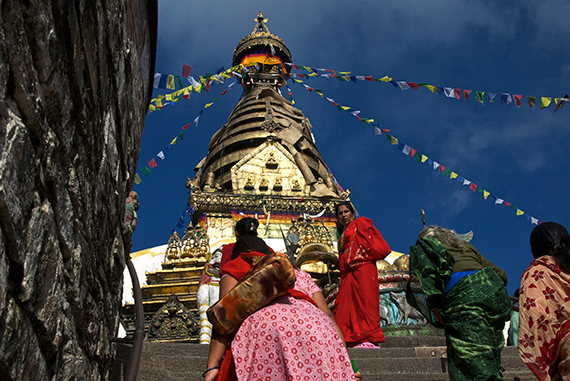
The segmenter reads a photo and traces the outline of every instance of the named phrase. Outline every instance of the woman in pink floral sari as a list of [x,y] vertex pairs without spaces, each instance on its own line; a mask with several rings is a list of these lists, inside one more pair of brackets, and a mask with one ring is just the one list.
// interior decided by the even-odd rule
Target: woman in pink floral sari
[[568,232],[562,225],[552,222],[546,222],[535,227],[530,236],[531,250],[535,259],[523,274],[521,278],[519,307],[520,311],[520,320],[518,342],[519,353],[525,363],[539,380],[557,380],[570,381],[570,236]]

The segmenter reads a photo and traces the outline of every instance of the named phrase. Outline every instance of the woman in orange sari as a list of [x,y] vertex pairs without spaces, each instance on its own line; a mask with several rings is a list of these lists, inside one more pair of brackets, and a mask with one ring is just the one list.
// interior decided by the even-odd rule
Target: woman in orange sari
[[379,288],[376,261],[383,259],[392,251],[380,233],[373,225],[370,219],[363,217],[356,218],[353,206],[348,202],[342,202],[336,205],[335,211],[337,216],[339,232],[341,236],[338,243],[339,261],[341,280],[334,310],[335,319],[344,337],[348,347],[378,347],[374,344],[385,342],[384,335],[380,326],[379,303]]
[[537,379],[543,381],[557,380],[570,381],[570,236],[568,232],[562,225],[552,222],[545,222],[534,228],[530,236],[531,252],[535,258],[521,277],[519,305],[519,316],[518,349],[520,356],[533,373]]

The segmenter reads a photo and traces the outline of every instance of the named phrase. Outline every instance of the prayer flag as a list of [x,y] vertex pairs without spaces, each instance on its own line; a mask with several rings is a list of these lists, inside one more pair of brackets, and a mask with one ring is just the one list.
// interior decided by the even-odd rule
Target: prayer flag
[[496,94],[494,93],[488,93],[488,99],[490,103],[493,103],[493,99],[495,98]]
[[483,195],[485,200],[487,199],[490,194],[491,193],[485,190],[483,190]]
[[515,105],[516,107],[520,107],[522,104],[522,95],[515,95],[517,94],[513,95],[513,96],[515,100]]
[[453,98],[455,97],[453,89],[448,87],[444,87],[444,93],[446,96],[447,97]]
[[506,105],[512,103],[512,99],[510,94],[506,93],[502,93],[501,92],[500,97],[504,105]]
[[393,79],[387,76],[385,76],[381,78],[377,81],[389,82]]
[[442,165],[439,165],[439,172],[442,173],[445,171],[446,167]]
[[415,155],[417,151],[415,149],[411,148],[410,149],[410,157],[414,157],[414,155]]
[[454,172],[451,172],[450,176],[450,180],[451,179],[457,178],[458,174]]
[[141,183],[142,181],[142,180],[138,173],[136,173],[134,179],[134,183],[137,185]]
[[151,171],[149,167],[147,166],[146,166],[141,169],[141,174],[142,172],[145,176],[149,176],[147,175],[150,174]]
[[468,97],[472,90],[465,90],[463,91],[464,99],[467,100],[468,98]]
[[166,87],[168,89],[174,90],[175,88],[174,77],[173,75],[169,75],[167,80]]
[[477,192],[477,188],[478,188],[476,184],[472,183],[469,186],[470,189],[475,192],[476,190]]
[[398,81],[396,82],[401,89],[402,90],[407,90],[411,87],[404,81]]
[[163,160],[165,159],[165,155],[164,155],[163,151],[161,151],[156,155]]
[[192,123],[193,123],[197,126],[198,126],[198,122],[199,122],[200,115],[198,115],[194,120]]
[[375,135],[381,135],[382,132],[380,131],[382,130],[377,127],[375,127],[374,132]]
[[152,168],[150,169],[157,167],[157,165],[155,159],[153,158],[148,164],[149,168]]
[[466,179],[464,179],[463,184],[465,186],[469,186],[471,183],[472,182]]
[[527,96],[527,100],[530,108],[534,107],[535,106],[536,98],[537,97],[531,96]]
[[440,92],[438,88],[430,84],[421,84],[424,86],[429,89],[432,93],[435,93],[440,94]]
[[443,175],[447,177],[448,176],[450,176],[451,172],[450,170],[446,168],[443,173]]
[[500,198],[498,198],[495,200],[495,204],[499,204],[499,205],[504,203],[504,200]]
[[154,77],[153,86],[154,88],[158,88],[159,86],[161,75],[160,73],[155,73]]
[[183,64],[182,72],[182,76],[184,77],[188,77],[190,75],[192,68],[192,67],[185,64]]
[[166,75],[161,75],[160,80],[159,78],[159,83],[158,87],[161,88],[166,88],[167,79]]
[[192,123],[191,123],[184,125],[182,128],[182,130],[186,130],[190,127]]
[[209,103],[208,103],[203,107],[206,108],[207,108],[213,105],[215,103],[213,102]]
[[538,225],[539,221],[539,220],[533,217],[531,217],[531,223],[537,225]]
[[170,143],[170,145],[175,145],[176,143],[177,137],[175,137]]
[[404,144],[404,147],[402,151],[402,153],[409,156],[411,151],[411,147],[406,144],[405,146]]
[[517,208],[516,213],[517,216],[523,215],[524,213],[524,212]]
[[476,91],[475,94],[477,100],[483,105],[484,105],[484,100],[483,98],[484,92],[480,91]]
[[175,77],[178,82],[180,88],[183,88],[184,87],[182,83],[181,78],[180,76],[175,76]]
[[437,170],[439,168],[440,164],[437,162],[433,161],[433,170]]
[[543,109],[549,106],[551,102],[551,97],[541,97],[541,109]]
[[461,99],[461,89],[454,89],[455,98],[457,99]]
[[562,108],[562,107],[564,103],[569,103],[570,101],[570,97],[569,99],[568,94],[567,94],[562,98],[555,98],[556,108],[555,107],[555,112]]
[[422,154],[421,157],[421,162],[424,163],[428,160],[428,157]]
[[415,90],[419,89],[421,87],[415,82],[407,82],[408,85]]

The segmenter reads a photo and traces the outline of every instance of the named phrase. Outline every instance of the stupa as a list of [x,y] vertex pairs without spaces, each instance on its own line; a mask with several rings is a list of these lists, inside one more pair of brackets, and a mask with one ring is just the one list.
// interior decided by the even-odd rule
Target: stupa
[[[208,154],[195,166],[195,176],[185,184],[190,190],[189,203],[194,211],[192,219],[182,238],[175,232],[167,245],[159,248],[159,254],[163,259],[160,270],[146,273],[146,283],[142,288],[147,340],[197,342],[200,319],[197,312],[196,295],[202,272],[207,262],[222,245],[235,241],[233,229],[237,220],[247,216],[257,218],[260,223],[258,233],[274,250],[286,252],[295,263],[311,274],[326,296],[338,285],[338,256],[336,249],[335,204],[341,201],[350,201],[350,190],[343,191],[328,171],[324,160],[316,147],[310,121],[281,94],[280,89],[287,79],[292,61],[291,53],[280,37],[270,34],[265,17],[259,12],[253,32],[242,39],[236,47],[232,60],[244,91],[224,126],[214,133],[208,147]],[[128,303],[123,306],[122,322],[128,334],[134,330],[133,305]],[[210,267],[210,276],[216,276],[216,267]],[[135,264],[137,253],[133,253]]]

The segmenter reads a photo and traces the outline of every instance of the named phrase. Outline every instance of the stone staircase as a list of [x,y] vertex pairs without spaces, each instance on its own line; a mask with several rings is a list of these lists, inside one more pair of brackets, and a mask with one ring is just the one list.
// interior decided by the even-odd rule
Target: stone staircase
[[[381,349],[349,349],[349,354],[363,375],[363,381],[383,381],[448,380],[445,340],[443,337],[407,337],[387,337]],[[145,342],[141,359],[137,381],[144,381],[172,380],[197,381],[203,380],[202,373],[206,368],[209,346],[205,345],[181,343],[157,343]],[[505,347],[502,352],[502,361],[504,380],[511,380],[530,381],[535,379],[519,357],[516,347]],[[118,344],[117,360],[112,380],[122,381],[130,351],[130,345]]]

